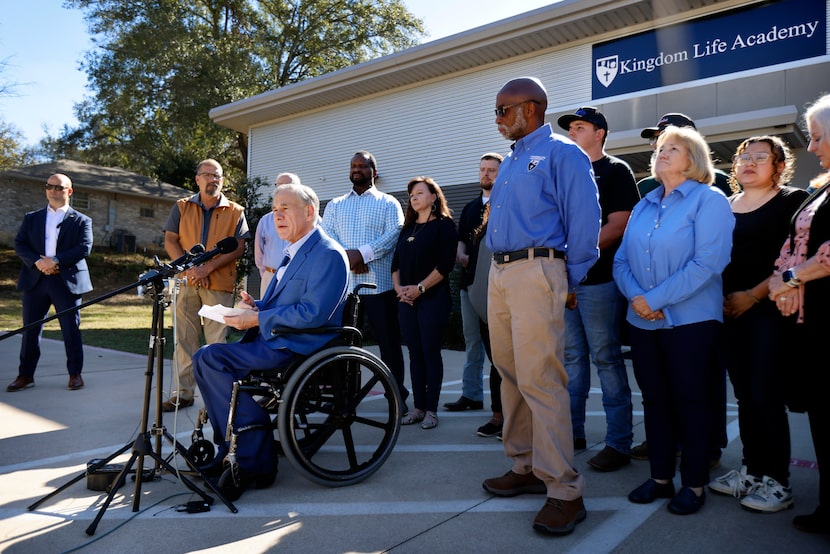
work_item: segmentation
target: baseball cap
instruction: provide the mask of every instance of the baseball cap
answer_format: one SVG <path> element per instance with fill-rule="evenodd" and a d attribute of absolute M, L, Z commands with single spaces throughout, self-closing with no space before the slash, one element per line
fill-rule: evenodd
<path fill-rule="evenodd" d="M 591 123 L 600 128 L 608 132 L 608 127 L 606 119 L 604 115 L 594 107 L 585 106 L 577 109 L 574 114 L 565 115 L 560 117 L 557 122 L 560 127 L 567 131 L 570 125 L 573 121 L 580 120 Z"/>
<path fill-rule="evenodd" d="M 641 131 L 641 137 L 645 139 L 651 139 L 657 134 L 663 131 L 667 126 L 686 127 L 696 128 L 694 121 L 687 116 L 681 113 L 667 113 L 661 117 L 658 123 L 655 127 L 650 127 L 646 128 Z"/>

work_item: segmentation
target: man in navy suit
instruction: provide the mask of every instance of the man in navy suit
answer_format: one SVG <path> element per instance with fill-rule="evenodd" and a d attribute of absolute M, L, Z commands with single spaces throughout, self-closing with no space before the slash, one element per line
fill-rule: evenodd
<path fill-rule="evenodd" d="M 24 326 L 46 318 L 50 306 L 54 305 L 56 312 L 62 312 L 81 305 L 81 295 L 93 289 L 86 260 L 91 251 L 93 240 L 91 219 L 69 207 L 69 199 L 73 191 L 71 180 L 65 175 L 57 173 L 50 176 L 46 184 L 47 207 L 26 214 L 15 239 L 15 251 L 22 261 L 17 287 L 22 293 L 22 313 Z M 84 384 L 81 374 L 83 367 L 83 348 L 80 328 L 80 312 L 76 309 L 58 317 L 65 347 L 69 377 L 68 388 L 73 391 L 82 388 Z M 8 392 L 15 392 L 34 386 L 34 374 L 40 355 L 41 323 L 23 332 L 18 377 L 6 387 Z"/>
<path fill-rule="evenodd" d="M 288 242 L 284 259 L 260 301 L 243 291 L 237 307 L 246 310 L 241 315 L 225 316 L 225 324 L 240 330 L 259 328 L 254 340 L 228 344 L 213 344 L 202 347 L 193 357 L 194 374 L 205 403 L 213 429 L 214 442 L 219 446 L 218 460 L 223 460 L 230 444 L 224 440 L 233 382 L 246 376 L 253 370 L 284 367 L 295 354 L 308 355 L 317 351 L 333 338 L 335 334 L 296 334 L 280 335 L 274 331 L 279 327 L 302 329 L 341 325 L 347 291 L 349 265 L 346 251 L 316 225 L 320 202 L 312 189 L 304 185 L 287 184 L 278 186 L 273 197 L 273 217 L 278 236 Z M 268 414 L 249 394 L 239 394 L 234 424 L 240 429 L 258 425 L 264 428 L 245 432 L 239 436 L 237 454 L 241 478 L 237 484 L 231 479 L 220 479 L 221 490 L 231 500 L 238 498 L 248 486 L 267 487 L 274 481 L 277 471 L 277 458 Z"/>

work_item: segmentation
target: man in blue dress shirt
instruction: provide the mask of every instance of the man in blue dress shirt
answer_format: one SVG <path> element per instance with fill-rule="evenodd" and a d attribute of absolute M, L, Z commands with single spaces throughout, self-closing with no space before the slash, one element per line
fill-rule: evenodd
<path fill-rule="evenodd" d="M 494 254 L 489 276 L 488 314 L 493 360 L 502 377 L 502 400 L 504 416 L 503 441 L 506 455 L 514 460 L 511 470 L 503 476 L 484 480 L 483 488 L 496 496 L 512 496 L 525 493 L 546 493 L 548 499 L 532 523 L 535 530 L 554 535 L 568 534 L 587 516 L 582 499 L 585 480 L 573 466 L 573 440 L 564 356 L 564 312 L 566 303 L 597 259 L 601 213 L 591 164 L 586 154 L 571 140 L 555 133 L 544 120 L 548 94 L 538 79 L 525 77 L 508 81 L 497 94 L 495 114 L 499 132 L 512 142 L 512 152 L 504 159 L 491 194 L 487 244 Z"/>

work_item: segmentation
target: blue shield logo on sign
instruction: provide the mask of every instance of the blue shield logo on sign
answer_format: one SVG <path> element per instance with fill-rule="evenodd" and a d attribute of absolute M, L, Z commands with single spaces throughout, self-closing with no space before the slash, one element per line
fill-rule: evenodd
<path fill-rule="evenodd" d="M 618 55 L 614 55 L 595 60 L 595 74 L 599 82 L 605 87 L 609 87 L 617 75 L 618 71 Z"/>

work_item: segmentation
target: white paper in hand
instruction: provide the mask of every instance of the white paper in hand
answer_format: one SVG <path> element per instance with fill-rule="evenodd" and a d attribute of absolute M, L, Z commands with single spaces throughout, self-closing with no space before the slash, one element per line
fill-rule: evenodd
<path fill-rule="evenodd" d="M 199 310 L 198 315 L 224 324 L 224 316 L 241 315 L 250 310 L 238 308 L 231 308 L 221 305 L 217 305 L 211 306 L 203 305 L 201 309 Z"/>

